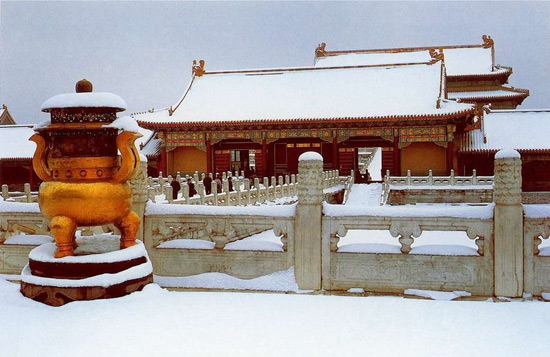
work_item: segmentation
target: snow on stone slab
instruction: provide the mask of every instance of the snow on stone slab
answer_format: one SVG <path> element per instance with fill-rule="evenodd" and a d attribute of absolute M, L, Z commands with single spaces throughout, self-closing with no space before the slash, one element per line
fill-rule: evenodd
<path fill-rule="evenodd" d="M 223 250 L 259 251 L 283 251 L 283 245 L 280 237 L 277 237 L 272 230 L 267 230 L 257 234 L 255 234 L 237 241 L 226 244 Z M 167 249 L 214 249 L 215 243 L 210 241 L 199 239 L 176 239 L 163 242 L 156 248 Z"/>
<path fill-rule="evenodd" d="M 493 184 L 487 185 L 402 185 L 396 184 L 398 185 L 390 185 L 390 190 L 489 190 L 493 189 Z"/>
<path fill-rule="evenodd" d="M 136 245 L 123 249 L 119 249 L 120 241 L 120 236 L 116 235 L 97 235 L 93 236 L 79 237 L 75 240 L 79 247 L 75 251 L 75 255 L 61 258 L 54 258 L 54 254 L 56 247 L 55 243 L 47 243 L 33 249 L 29 254 L 29 258 L 36 261 L 62 263 L 108 263 L 139 258 L 147 254 L 144 246 L 142 242 L 136 239 Z"/>
<path fill-rule="evenodd" d="M 524 204 L 523 206 L 525 218 L 550 218 L 550 204 Z"/>
<path fill-rule="evenodd" d="M 477 249 L 461 245 L 426 245 L 415 247 L 413 243 L 412 249 L 408 254 L 415 255 L 435 255 L 458 256 L 479 256 Z"/>
<path fill-rule="evenodd" d="M 111 123 L 106 125 L 102 125 L 102 128 L 115 128 L 121 130 L 119 131 L 139 132 L 140 128 L 136 120 L 133 118 L 129 116 L 124 116 L 122 117 L 117 119 Z"/>
<path fill-rule="evenodd" d="M 44 102 L 41 107 L 41 111 L 50 111 L 51 109 L 62 108 L 95 107 L 105 107 L 126 110 L 127 106 L 126 102 L 120 97 L 112 93 L 104 92 L 83 92 L 81 93 L 67 93 L 55 95 Z"/>
<path fill-rule="evenodd" d="M 241 290 L 260 290 L 269 291 L 296 292 L 300 291 L 296 282 L 293 267 L 285 271 L 281 271 L 251 279 L 241 279 L 222 273 L 207 273 L 186 277 L 172 277 L 154 276 L 154 282 L 159 285 L 165 287 L 194 288 L 224 289 Z"/>
<path fill-rule="evenodd" d="M 345 188 L 344 185 L 340 184 L 335 186 L 333 186 L 322 190 L 324 194 L 337 192 L 343 190 Z"/>
<path fill-rule="evenodd" d="M 199 239 L 173 239 L 175 240 L 164 241 L 155 248 L 168 249 L 210 249 L 208 250 L 214 249 L 215 243 L 210 241 Z"/>
<path fill-rule="evenodd" d="M 357 206 L 339 205 L 329 204 L 323 201 L 323 213 L 327 216 L 337 217 L 348 216 L 397 217 L 422 218 L 433 218 L 438 217 L 457 218 L 472 219 L 476 218 L 481 219 L 490 219 L 493 217 L 494 203 L 486 204 L 423 204 L 391 206 L 387 205 L 383 206 Z"/>
<path fill-rule="evenodd" d="M 149 201 L 146 206 L 146 215 L 176 215 L 185 214 L 190 215 L 194 214 L 201 215 L 228 215 L 233 216 L 235 215 L 248 216 L 294 217 L 297 204 L 285 205 L 273 205 L 251 206 L 215 206 L 193 205 L 167 204 L 160 204 Z"/>
<path fill-rule="evenodd" d="M 403 292 L 407 295 L 412 295 L 429 298 L 433 300 L 452 300 L 461 297 L 466 297 L 471 296 L 471 293 L 462 291 L 455 291 L 451 292 L 437 291 L 426 290 L 414 289 L 407 289 Z"/>
<path fill-rule="evenodd" d="M 298 161 L 323 161 L 323 159 L 322 155 L 316 152 L 312 151 L 309 151 L 304 153 L 299 156 Z"/>
<path fill-rule="evenodd" d="M 353 184 L 349 195 L 347 200 L 345 204 L 347 206 L 358 206 L 358 205 L 379 207 L 381 198 L 382 188 L 382 184 L 378 183 L 373 183 L 371 184 Z"/>
<path fill-rule="evenodd" d="M 350 244 L 346 244 L 339 247 L 337 253 L 365 253 L 388 254 L 402 254 L 401 250 L 399 245 L 394 244 L 378 243 L 354 243 Z"/>
<path fill-rule="evenodd" d="M 541 247 L 539 245 L 539 252 L 538 256 L 550 256 L 550 248 L 549 246 Z"/>
<path fill-rule="evenodd" d="M 259 251 L 283 251 L 283 245 L 281 241 L 281 237 L 275 235 L 272 229 L 271 229 L 251 236 L 228 244 L 224 248 L 224 250 L 236 250 Z"/>
<path fill-rule="evenodd" d="M 51 243 L 55 240 L 51 236 L 45 235 L 13 235 L 6 239 L 3 244 L 10 245 L 41 245 L 47 243 Z"/>
<path fill-rule="evenodd" d="M 40 213 L 38 203 L 33 203 L 7 202 L 0 198 L 0 213 Z"/>
<path fill-rule="evenodd" d="M 420 254 L 451 256 L 478 256 L 477 247 L 474 241 L 468 238 L 465 232 L 461 231 L 424 231 L 420 237 L 414 239 L 410 254 Z M 401 247 L 397 238 L 391 236 L 388 230 L 365 230 L 355 229 L 349 230 L 346 236 L 340 238 L 338 245 L 338 253 L 364 253 L 387 254 L 402 254 Z"/>
<path fill-rule="evenodd" d="M 542 292 L 541 295 L 542 298 L 547 301 L 550 301 L 550 292 Z"/>

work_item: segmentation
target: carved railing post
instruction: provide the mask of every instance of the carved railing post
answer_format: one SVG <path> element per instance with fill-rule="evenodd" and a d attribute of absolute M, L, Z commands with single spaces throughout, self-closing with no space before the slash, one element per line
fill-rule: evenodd
<path fill-rule="evenodd" d="M 140 222 L 139 229 L 137 233 L 136 238 L 143 241 L 144 237 L 144 219 L 145 207 L 148 199 L 150 195 L 150 190 L 148 189 L 147 166 L 147 161 L 142 156 L 139 169 L 129 182 L 131 188 L 132 194 L 132 211 L 136 213 L 140 217 Z M 154 199 L 154 193 L 153 196 Z"/>
<path fill-rule="evenodd" d="M 495 296 L 522 297 L 523 289 L 523 208 L 521 202 L 521 187 L 522 183 L 521 172 L 521 161 L 520 154 L 514 150 L 501 150 L 495 156 L 494 172 L 495 176 L 493 197 L 495 202 L 494 221 L 494 252 Z"/>
<path fill-rule="evenodd" d="M 299 157 L 298 172 L 299 170 L 299 183 L 297 188 L 298 202 L 296 210 L 295 231 L 295 273 L 297 282 L 300 289 L 317 290 L 321 289 L 321 235 L 322 213 L 323 189 L 323 160 L 320 154 L 313 152 L 306 152 Z"/>

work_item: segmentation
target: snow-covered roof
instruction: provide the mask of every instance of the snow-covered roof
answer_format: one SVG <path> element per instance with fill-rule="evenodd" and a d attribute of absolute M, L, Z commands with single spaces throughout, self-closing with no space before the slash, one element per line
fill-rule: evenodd
<path fill-rule="evenodd" d="M 162 142 L 162 140 L 157 138 L 152 138 L 154 139 L 149 140 L 145 145 L 139 152 L 149 158 L 158 156 L 160 153 L 161 146 Z"/>
<path fill-rule="evenodd" d="M 484 36 L 482 45 L 448 46 L 418 47 L 408 48 L 399 48 L 364 50 L 324 51 L 324 44 L 320 47 L 321 51 L 316 55 L 315 66 L 320 67 L 347 66 L 352 66 L 370 64 L 387 64 L 410 63 L 427 61 L 431 59 L 430 51 L 433 50 L 441 51 L 444 56 L 444 60 L 448 76 L 481 75 L 503 73 L 510 72 L 509 68 L 495 66 L 493 55 L 493 43 L 491 39 Z"/>
<path fill-rule="evenodd" d="M 502 149 L 529 150 L 550 150 L 550 142 L 548 139 L 550 136 L 550 110 L 494 110 L 484 116 L 483 121 L 482 129 L 477 129 L 470 131 L 464 133 L 463 142 L 461 152 L 491 152 Z"/>
<path fill-rule="evenodd" d="M 253 122 L 258 123 L 268 122 L 374 118 L 447 116 L 472 110 L 472 106 L 451 101 L 442 101 L 440 108 L 436 107 L 441 94 L 441 62 L 410 65 L 342 67 L 332 69 L 311 67 L 304 68 L 216 72 L 207 72 L 200 76 L 195 76 L 182 98 L 173 108 L 133 115 L 140 123 L 163 124 L 232 124 Z"/>
<path fill-rule="evenodd" d="M 492 99 L 525 99 L 529 94 L 528 90 L 512 88 L 503 87 L 500 89 L 491 90 L 475 91 L 448 92 L 448 99 L 460 99 L 465 101 L 469 100 Z"/>
<path fill-rule="evenodd" d="M 35 134 L 34 130 L 32 129 L 32 125 L 0 125 L 0 160 L 17 159 L 31 159 L 33 156 L 37 145 L 33 142 L 29 141 L 30 137 Z"/>
<path fill-rule="evenodd" d="M 53 96 L 44 102 L 41 107 L 41 111 L 48 112 L 52 109 L 67 108 L 90 107 L 103 107 L 116 109 L 116 111 L 122 111 L 126 110 L 127 106 L 126 102 L 120 97 L 112 93 L 104 92 L 83 92 L 79 93 L 66 93 Z"/>

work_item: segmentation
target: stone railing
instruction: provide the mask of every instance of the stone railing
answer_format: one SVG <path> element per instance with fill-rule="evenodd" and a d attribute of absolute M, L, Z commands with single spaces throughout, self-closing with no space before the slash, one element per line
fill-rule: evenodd
<path fill-rule="evenodd" d="M 5 201 L 20 202 L 30 203 L 31 202 L 37 202 L 38 198 L 38 192 L 34 191 L 31 191 L 30 184 L 25 182 L 23 192 L 19 191 L 9 191 L 9 186 L 3 183 L 2 188 L 1 196 Z"/>
<path fill-rule="evenodd" d="M 31 204 L 11 202 L 0 202 L 0 273 L 9 274 L 19 274 L 28 261 L 28 253 L 36 246 L 27 244 L 21 245 L 8 245 L 3 243 L 12 236 L 23 234 L 38 235 L 49 235 L 48 226 L 49 222 L 40 212 L 36 204 Z"/>
<path fill-rule="evenodd" d="M 444 193 L 448 196 L 451 192 L 468 191 L 475 189 L 492 190 L 494 182 L 494 176 L 478 176 L 474 168 L 472 176 L 455 176 L 453 169 L 449 176 L 432 176 L 432 169 L 427 176 L 412 176 L 409 169 L 406 176 L 390 176 L 389 170 L 387 171 L 383 181 L 381 198 L 380 203 L 382 205 L 389 203 L 392 190 L 401 190 L 409 192 L 407 193 L 431 190 L 440 190 L 445 189 L 449 191 Z M 483 198 L 479 201 L 490 202 L 492 197 Z M 396 203 L 413 203 L 411 202 L 406 202 L 401 199 Z M 490 197 L 490 194 L 485 195 Z"/>
<path fill-rule="evenodd" d="M 261 181 L 258 177 L 251 180 L 242 176 L 235 176 L 230 172 L 221 174 L 222 189 L 219 193 L 216 182 L 211 182 L 210 193 L 207 194 L 203 182 L 207 174 L 197 172 L 192 176 L 182 176 L 178 173 L 175 179 L 180 183 L 181 189 L 177 199 L 173 199 L 172 188 L 168 182 L 168 178 L 162 177 L 162 171 L 158 178 L 149 177 L 147 181 L 148 196 L 154 203 L 158 195 L 164 195 L 165 202 L 178 204 L 224 206 L 230 206 L 253 205 L 296 196 L 298 181 L 298 176 L 294 174 L 269 178 L 265 176 Z M 332 188 L 337 189 L 340 185 L 342 190 L 348 193 L 353 183 L 353 176 L 340 177 L 337 170 L 323 172 L 323 188 L 328 190 Z M 193 197 L 189 196 L 189 186 L 186 181 L 190 178 L 193 183 L 197 192 Z M 232 182 L 232 189 L 230 191 L 229 178 Z M 286 203 L 295 202 L 295 199 L 286 202 Z"/>
<path fill-rule="evenodd" d="M 323 202 L 326 176 L 322 171 L 322 161 L 314 154 L 299 162 L 299 174 L 305 184 L 296 186 L 297 204 L 274 206 L 225 207 L 159 204 L 148 202 L 143 216 L 144 239 L 157 276 L 185 276 L 208 272 L 223 272 L 240 278 L 250 278 L 293 267 L 299 289 L 310 290 L 345 290 L 358 287 L 368 291 L 401 293 L 410 288 L 446 291 L 465 291 L 475 295 L 520 297 L 525 293 L 537 295 L 550 291 L 550 247 L 540 248 L 541 241 L 550 238 L 550 205 L 521 205 L 521 159 L 516 151 L 504 151 L 496 154 L 493 196 L 493 202 L 488 204 L 392 206 L 361 206 L 333 205 Z M 2 238 L 20 232 L 36 233 L 47 231 L 47 222 L 37 213 L 37 205 L 0 201 L 0 233 Z M 423 235 L 434 231 L 441 232 L 441 239 L 445 240 L 445 232 L 461 232 L 465 240 L 473 240 L 477 249 L 470 249 L 468 254 L 444 254 L 431 250 L 427 253 L 419 253 L 416 243 Z M 338 245 L 352 230 L 360 230 L 367 238 L 372 231 L 388 231 L 398 245 L 397 251 L 346 250 Z M 15 247 L 0 243 L 1 273 L 16 273 L 26 262 L 25 254 L 31 247 Z M 275 249 L 260 249 L 257 244 L 245 245 L 249 235 L 267 231 L 275 237 Z M 144 204 L 146 196 L 144 184 L 138 184 L 142 189 L 136 202 Z M 139 180 L 146 180 L 144 173 Z"/>
<path fill-rule="evenodd" d="M 369 291 L 392 292 L 400 293 L 409 288 L 432 290 L 466 291 L 472 294 L 485 296 L 493 294 L 493 267 L 494 261 L 492 253 L 493 219 L 482 217 L 476 218 L 447 217 L 434 213 L 429 217 L 415 217 L 409 213 L 406 217 L 362 215 L 346 216 L 326 216 L 323 220 L 322 264 L 323 268 L 323 290 L 347 290 L 351 288 L 363 288 Z M 474 240 L 477 247 L 477 255 L 458 256 L 429 254 L 409 254 L 417 238 L 422 242 L 422 233 L 437 230 L 444 244 L 445 231 L 460 231 L 466 233 L 465 240 Z M 389 231 L 395 241 L 388 240 L 388 244 L 399 242 L 401 254 L 383 254 L 375 250 L 356 252 L 339 252 L 338 242 L 352 230 L 361 230 L 367 238 L 370 231 L 378 230 Z M 471 211 L 473 207 L 460 207 L 463 212 Z M 481 211 L 490 212 L 492 208 L 483 207 Z"/>
<path fill-rule="evenodd" d="M 291 214 L 284 216 L 262 215 L 255 207 L 204 207 L 209 211 L 204 214 L 190 213 L 182 214 L 177 212 L 187 206 L 173 206 L 171 210 L 166 210 L 166 205 L 149 203 L 148 212 L 145 218 L 145 244 L 152 261 L 155 274 L 161 276 L 185 276 L 211 272 L 222 272 L 241 278 L 252 278 L 288 269 L 294 264 L 294 227 L 293 206 L 285 207 Z M 276 236 L 280 238 L 280 245 L 273 244 L 275 249 L 262 250 L 258 248 L 252 250 L 232 249 L 231 245 L 251 235 L 271 230 Z M 204 245 L 210 242 L 210 247 Z"/>

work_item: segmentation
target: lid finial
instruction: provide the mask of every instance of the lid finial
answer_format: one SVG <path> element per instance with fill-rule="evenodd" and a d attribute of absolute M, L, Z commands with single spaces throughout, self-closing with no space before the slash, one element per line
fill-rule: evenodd
<path fill-rule="evenodd" d="M 77 82 L 75 87 L 76 93 L 91 92 L 93 91 L 93 86 L 91 82 L 85 79 L 83 79 Z"/>

